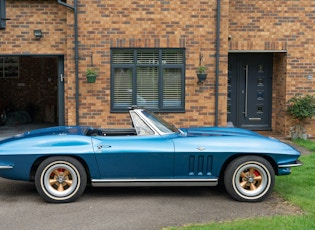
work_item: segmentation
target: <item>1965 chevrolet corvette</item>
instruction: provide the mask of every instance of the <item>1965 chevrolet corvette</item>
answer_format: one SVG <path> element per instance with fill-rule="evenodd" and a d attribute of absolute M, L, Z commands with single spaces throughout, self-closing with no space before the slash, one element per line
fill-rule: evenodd
<path fill-rule="evenodd" d="M 121 129 L 97 129 L 89 127 L 73 126 L 63 126 L 34 130 L 0 141 L 0 177 L 16 180 L 30 181 L 34 182 L 38 192 L 45 201 L 55 203 L 71 202 L 79 198 L 84 191 L 87 184 L 94 186 L 215 186 L 221 181 L 231 197 L 239 201 L 257 202 L 266 199 L 272 191 L 275 181 L 275 175 L 285 175 L 290 174 L 290 168 L 302 165 L 298 160 L 300 153 L 292 147 L 273 138 L 265 137 L 251 131 L 236 128 L 206 127 L 185 128 L 177 129 L 149 111 L 139 108 L 132 108 L 130 112 L 132 127 Z"/>

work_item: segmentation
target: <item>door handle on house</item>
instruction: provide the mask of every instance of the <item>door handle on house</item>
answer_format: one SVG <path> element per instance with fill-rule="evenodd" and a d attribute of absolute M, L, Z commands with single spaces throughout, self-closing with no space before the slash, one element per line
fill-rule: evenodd
<path fill-rule="evenodd" d="M 244 107 L 244 111 L 243 113 L 245 118 L 247 117 L 248 111 L 248 66 L 247 64 L 244 68 L 245 72 L 245 98 Z"/>

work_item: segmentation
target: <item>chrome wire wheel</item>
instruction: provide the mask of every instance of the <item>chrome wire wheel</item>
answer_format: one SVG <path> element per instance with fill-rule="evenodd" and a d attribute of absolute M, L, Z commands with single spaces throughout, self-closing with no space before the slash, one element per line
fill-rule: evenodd
<path fill-rule="evenodd" d="M 79 198 L 85 189 L 87 181 L 87 176 L 84 168 L 80 162 L 73 158 L 69 157 L 52 157 L 43 161 L 38 168 L 35 175 L 35 182 L 36 188 L 38 192 L 45 201 L 55 203 L 60 203 L 71 202 Z"/>
<path fill-rule="evenodd" d="M 265 199 L 269 196 L 272 191 L 274 185 L 274 181 L 275 175 L 274 170 L 270 163 L 265 159 L 261 157 L 257 156 L 252 156 L 250 155 L 237 158 L 230 162 L 225 171 L 224 178 L 224 184 L 228 193 L 235 199 L 239 201 L 257 202 Z"/>

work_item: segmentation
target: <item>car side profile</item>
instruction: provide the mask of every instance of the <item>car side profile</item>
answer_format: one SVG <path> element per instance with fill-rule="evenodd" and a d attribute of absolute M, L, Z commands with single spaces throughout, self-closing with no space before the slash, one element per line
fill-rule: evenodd
<path fill-rule="evenodd" d="M 300 166 L 299 157 L 301 153 L 294 148 L 273 138 L 263 136 L 251 131 L 237 128 L 215 127 L 203 127 L 177 128 L 146 109 L 134 107 L 130 109 L 131 124 L 130 128 L 98 128 L 78 126 L 60 126 L 29 131 L 0 141 L 0 177 L 10 179 L 35 182 L 35 186 L 40 196 L 47 202 L 56 203 L 72 202 L 80 197 L 88 184 L 96 187 L 113 186 L 215 186 L 222 182 L 232 198 L 239 201 L 255 202 L 262 201 L 268 197 L 272 191 L 276 175 L 289 175 L 291 167 Z"/>

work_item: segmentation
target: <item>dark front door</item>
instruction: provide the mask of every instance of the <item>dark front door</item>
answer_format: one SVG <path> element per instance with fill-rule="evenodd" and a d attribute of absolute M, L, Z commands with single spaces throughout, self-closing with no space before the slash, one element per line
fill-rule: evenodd
<path fill-rule="evenodd" d="M 273 54 L 234 54 L 229 54 L 228 86 L 228 121 L 233 122 L 234 126 L 254 130 L 271 130 L 271 104 L 272 100 L 271 93 Z"/>

